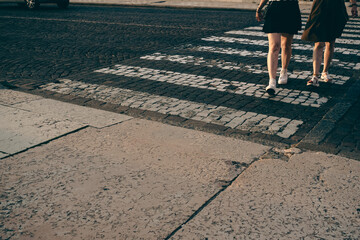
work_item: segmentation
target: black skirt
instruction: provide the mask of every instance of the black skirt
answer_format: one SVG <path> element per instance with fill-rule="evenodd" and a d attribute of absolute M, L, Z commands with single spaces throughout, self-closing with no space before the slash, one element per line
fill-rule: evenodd
<path fill-rule="evenodd" d="M 315 0 L 313 4 L 312 9 L 303 34 L 302 36 L 302 40 L 316 42 L 330 42 L 340 37 L 346 24 L 348 20 L 348 16 L 345 5 L 343 0 Z"/>
<path fill-rule="evenodd" d="M 296 34 L 301 28 L 301 15 L 299 7 L 298 1 L 288 1 L 269 1 L 269 5 L 266 13 L 264 26 L 263 27 L 263 31 L 266 33 L 281 33 Z"/>

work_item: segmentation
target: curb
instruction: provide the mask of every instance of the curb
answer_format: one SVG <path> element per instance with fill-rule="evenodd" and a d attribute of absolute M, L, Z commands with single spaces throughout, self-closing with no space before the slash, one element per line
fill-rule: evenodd
<path fill-rule="evenodd" d="M 347 112 L 348 112 L 351 107 L 357 100 L 360 96 L 360 81 L 355 81 L 349 88 L 347 92 L 344 94 L 343 98 L 330 109 L 318 123 L 296 146 L 296 147 L 300 148 L 304 148 L 312 150 L 317 150 L 320 148 L 319 144 L 325 139 L 328 134 L 332 132 L 335 127 L 337 122 L 342 119 Z"/>

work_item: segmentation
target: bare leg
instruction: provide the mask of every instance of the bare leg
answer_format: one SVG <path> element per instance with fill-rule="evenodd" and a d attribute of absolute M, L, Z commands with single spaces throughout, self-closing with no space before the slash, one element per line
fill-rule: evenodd
<path fill-rule="evenodd" d="M 272 79 L 276 79 L 276 74 L 278 66 L 278 58 L 280 50 L 281 44 L 281 34 L 279 33 L 270 33 L 269 35 L 268 33 L 269 46 L 269 50 L 267 58 L 267 62 L 269 74 L 269 78 Z"/>
<path fill-rule="evenodd" d="M 291 34 L 289 34 L 283 33 L 281 37 L 281 45 L 282 53 L 281 51 L 282 68 L 283 70 L 287 70 L 291 58 L 292 52 L 292 47 L 291 47 L 293 39 L 293 35 Z"/>
<path fill-rule="evenodd" d="M 269 74 L 269 84 L 266 88 L 266 92 L 270 95 L 274 95 L 276 91 L 276 76 L 278 65 L 278 58 L 281 45 L 281 34 L 279 33 L 270 33 L 268 34 L 269 46 L 269 50 L 267 58 L 267 62 Z"/>
<path fill-rule="evenodd" d="M 319 81 L 318 77 L 320 72 L 320 68 L 322 61 L 323 50 L 325 45 L 325 43 L 323 42 L 316 42 L 314 46 L 313 55 L 313 74 L 312 79 L 307 82 L 307 86 L 313 86 L 318 87 L 319 85 Z"/>
<path fill-rule="evenodd" d="M 323 51 L 325 44 L 324 42 L 316 42 L 314 47 L 313 54 L 313 74 L 314 76 L 318 76 L 320 73 L 320 68 L 322 61 Z"/>
<path fill-rule="evenodd" d="M 324 61 L 324 65 L 323 72 L 328 72 L 333 56 L 334 52 L 335 41 L 331 42 L 326 42 L 325 44 Z"/>
<path fill-rule="evenodd" d="M 278 81 L 278 84 L 287 84 L 288 80 L 287 68 L 288 68 L 292 53 L 292 47 L 291 47 L 293 39 L 293 34 L 289 34 L 283 33 L 281 37 L 281 53 L 282 67 Z"/>

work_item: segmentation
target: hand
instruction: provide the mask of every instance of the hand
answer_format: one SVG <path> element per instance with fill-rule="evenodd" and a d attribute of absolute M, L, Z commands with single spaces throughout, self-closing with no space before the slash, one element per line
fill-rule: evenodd
<path fill-rule="evenodd" d="M 258 22 L 263 21 L 263 13 L 260 9 L 260 11 L 256 11 L 256 18 Z"/>
<path fill-rule="evenodd" d="M 352 17 L 358 17 L 358 12 L 357 7 L 355 4 L 354 7 L 353 5 L 351 9 Z"/>

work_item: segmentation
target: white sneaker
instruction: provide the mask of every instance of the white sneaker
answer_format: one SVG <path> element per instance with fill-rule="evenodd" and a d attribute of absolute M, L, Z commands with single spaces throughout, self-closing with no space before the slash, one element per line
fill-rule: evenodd
<path fill-rule="evenodd" d="M 312 76 L 311 81 L 310 79 L 307 83 L 307 86 L 310 86 L 319 87 L 319 80 L 317 76 Z"/>
<path fill-rule="evenodd" d="M 274 94 L 275 96 L 276 88 L 276 80 L 274 79 L 270 79 L 269 84 L 266 88 L 267 89 L 265 89 L 268 94 L 273 96 Z"/>
<path fill-rule="evenodd" d="M 288 76 L 287 71 L 283 70 L 281 70 L 279 79 L 278 80 L 278 84 L 280 85 L 287 84 L 288 80 Z"/>

